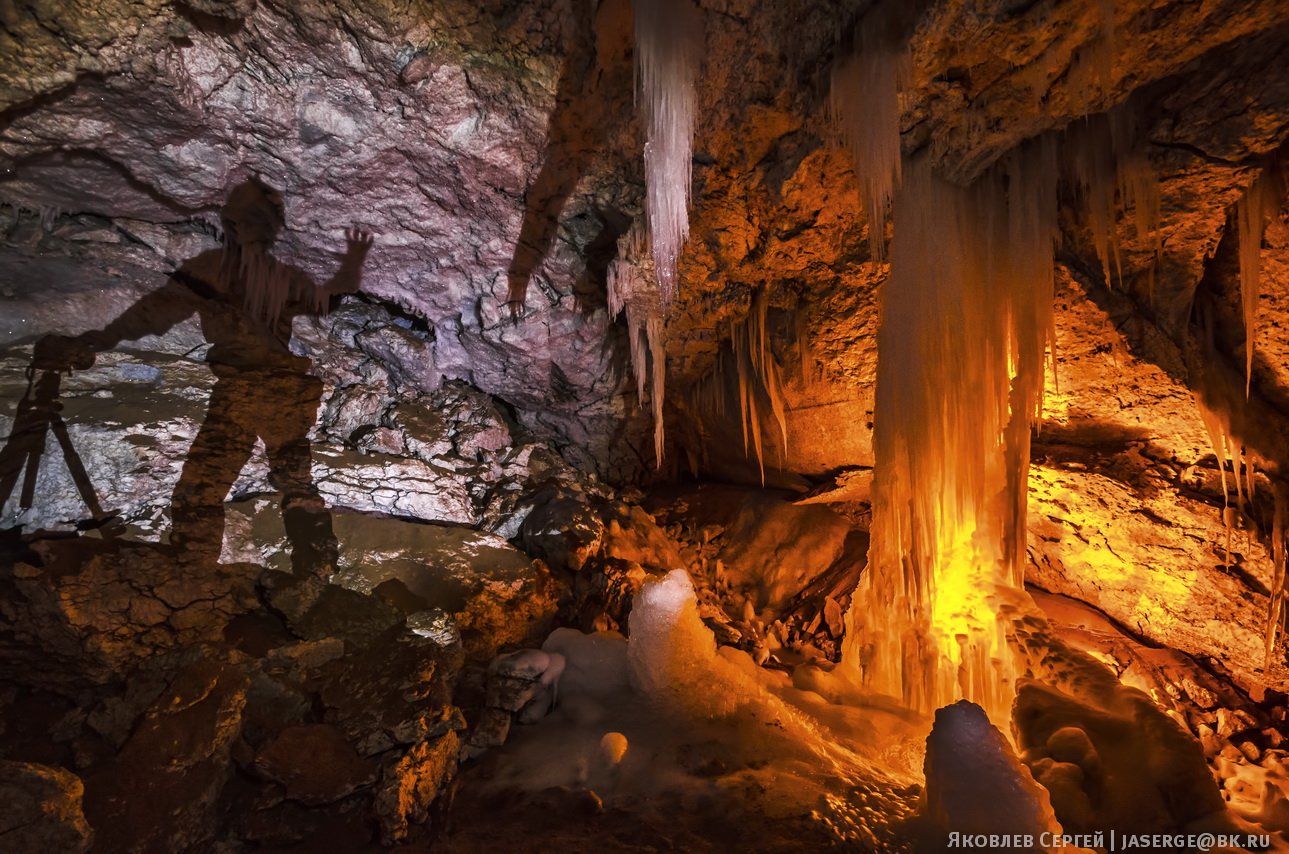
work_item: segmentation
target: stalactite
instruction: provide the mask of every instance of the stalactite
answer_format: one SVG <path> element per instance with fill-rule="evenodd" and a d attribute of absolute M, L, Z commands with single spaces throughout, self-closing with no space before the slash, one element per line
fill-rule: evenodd
<path fill-rule="evenodd" d="M 1222 517 L 1225 535 L 1225 555 L 1224 564 L 1229 565 L 1231 561 L 1231 553 L 1230 544 L 1233 526 L 1232 510 L 1230 502 L 1230 492 L 1226 469 L 1227 460 L 1236 455 L 1231 455 L 1231 442 L 1227 428 L 1218 415 L 1203 404 L 1197 394 L 1195 398 L 1197 410 L 1206 429 L 1219 471 L 1223 497 L 1223 508 Z"/>
<path fill-rule="evenodd" d="M 809 329 L 809 316 L 804 300 L 800 300 L 794 314 L 794 331 L 795 341 L 799 363 L 799 377 L 803 388 L 809 388 L 813 385 L 815 378 L 815 359 Z"/>
<path fill-rule="evenodd" d="M 765 479 L 764 450 L 762 426 L 764 416 L 759 399 L 763 397 L 778 427 L 785 459 L 788 451 L 786 409 L 783 395 L 781 370 L 770 349 L 768 320 L 769 294 L 768 289 L 760 289 L 754 298 L 749 313 L 745 319 L 733 325 L 730 337 L 735 364 L 745 452 L 755 452 L 762 483 Z"/>
<path fill-rule="evenodd" d="M 1007 244 L 1001 263 L 1008 284 L 1015 365 L 1009 401 L 1009 417 L 1004 439 L 1007 494 L 1011 501 L 1011 515 L 1004 532 L 1005 555 L 1013 586 L 1023 587 L 1027 520 L 1027 490 L 1032 426 L 1040 422 L 1046 366 L 1055 364 L 1054 310 L 1055 280 L 1053 249 L 1058 233 L 1056 183 L 1052 176 L 1058 174 L 1056 147 L 1051 137 L 1043 137 L 1013 155 L 1005 165 L 1008 183 Z"/>
<path fill-rule="evenodd" d="M 737 399 L 739 424 L 745 456 L 755 456 L 761 481 L 765 483 L 765 418 L 772 417 L 779 436 L 782 459 L 786 459 L 789 445 L 782 369 L 774 355 L 770 342 L 769 291 L 763 288 L 754 295 L 747 317 L 731 322 L 728 331 L 728 346 L 722 348 L 712 369 L 691 391 L 689 398 L 694 411 L 723 420 L 728 412 L 726 399 L 729 394 Z"/>
<path fill-rule="evenodd" d="M 1047 349 L 1052 341 L 1052 268 L 1056 228 L 1055 151 L 1050 140 L 1031 144 L 968 190 L 936 178 L 926 158 L 909 164 L 894 204 L 895 233 L 891 277 L 882 287 L 874 445 L 873 518 L 869 568 L 848 612 L 844 657 L 869 686 L 927 711 L 965 695 L 999 717 L 1008 713 L 1012 689 L 1012 664 L 998 615 L 1002 599 L 1023 583 L 1025 487 L 1031 424 L 1040 408 Z"/>
<path fill-rule="evenodd" d="M 1123 278 L 1122 252 L 1117 230 L 1118 218 L 1132 208 L 1137 239 L 1149 242 L 1158 251 L 1159 192 L 1157 175 L 1139 143 L 1132 111 L 1126 106 L 1076 122 L 1065 134 L 1062 156 L 1071 182 L 1080 189 L 1086 204 L 1094 248 L 1110 285 Z"/>
<path fill-rule="evenodd" d="M 676 291 L 678 260 L 689 231 L 688 211 L 692 180 L 692 148 L 696 114 L 696 82 L 702 56 L 702 20 L 692 0 L 636 0 L 633 6 L 640 108 L 647 135 L 644 154 L 648 217 L 656 277 L 663 307 L 670 303 Z"/>
<path fill-rule="evenodd" d="M 664 415 L 666 355 L 665 350 L 665 322 L 654 265 L 649 253 L 647 232 L 642 223 L 638 220 L 619 241 L 617 256 L 607 270 L 608 305 L 612 318 L 624 313 L 627 325 L 631 365 L 637 388 L 637 397 L 643 406 L 647 398 L 651 402 L 654 430 L 656 465 L 661 468 L 664 457 L 665 424 Z"/>
<path fill-rule="evenodd" d="M 1273 577 L 1270 592 L 1265 634 L 1265 660 L 1267 667 L 1271 665 L 1276 642 L 1284 627 L 1285 620 L 1286 571 L 1285 526 L 1286 512 L 1289 507 L 1289 488 L 1277 480 L 1274 489 L 1274 509 L 1272 543 Z"/>
<path fill-rule="evenodd" d="M 1116 52 L 1114 0 L 1095 0 L 1093 11 L 1095 18 L 1095 32 L 1091 39 L 1082 46 L 1068 73 L 1073 99 L 1080 104 L 1104 99 L 1114 84 L 1113 68 Z"/>
<path fill-rule="evenodd" d="M 855 52 L 842 55 L 834 65 L 831 78 L 830 111 L 833 121 L 849 148 L 860 189 L 860 196 L 868 226 L 871 257 L 879 261 L 885 258 L 885 225 L 889 206 L 901 179 L 900 114 L 899 92 L 907 83 L 911 70 L 911 57 L 898 32 L 892 13 L 893 5 L 877 7 L 855 30 Z"/>
<path fill-rule="evenodd" d="M 1279 170 L 1274 162 L 1265 166 L 1236 203 L 1233 219 L 1238 239 L 1240 297 L 1245 338 L 1244 345 L 1245 387 L 1241 402 L 1234 381 L 1217 372 L 1201 378 L 1195 393 L 1196 405 L 1212 445 L 1222 483 L 1225 564 L 1232 563 L 1231 539 L 1242 512 L 1251 507 L 1255 492 L 1256 461 L 1237 435 L 1252 428 L 1248 412 L 1240 410 L 1250 405 L 1253 360 L 1255 355 L 1261 268 L 1261 245 L 1267 216 L 1277 210 L 1285 194 Z M 1277 479 L 1274 496 L 1275 507 L 1271 546 L 1274 568 L 1265 632 L 1266 654 L 1269 663 L 1285 621 L 1284 538 L 1285 489 Z M 1198 302 L 1195 307 L 1206 362 L 1215 363 L 1221 361 L 1212 310 Z M 1231 504 L 1231 486 L 1227 478 L 1228 460 L 1232 470 L 1236 505 Z"/>
<path fill-rule="evenodd" d="M 64 212 L 57 206 L 45 205 L 41 205 L 38 212 L 43 233 L 51 233 L 57 221 Z"/>
<path fill-rule="evenodd" d="M 1261 246 L 1267 216 L 1275 210 L 1281 199 L 1278 177 L 1271 169 L 1264 169 L 1237 202 L 1236 215 L 1239 249 L 1240 284 L 1245 334 L 1246 398 L 1250 395 L 1252 370 L 1255 347 L 1257 312 L 1260 288 L 1259 283 L 1261 271 Z"/>

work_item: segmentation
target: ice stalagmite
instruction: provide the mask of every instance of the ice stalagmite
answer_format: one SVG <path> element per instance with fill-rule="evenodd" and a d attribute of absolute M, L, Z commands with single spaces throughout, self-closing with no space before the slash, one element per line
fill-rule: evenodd
<path fill-rule="evenodd" d="M 1012 664 L 1000 619 L 1001 595 L 1023 584 L 1026 482 L 1030 429 L 1040 408 L 1046 350 L 1051 340 L 1052 265 L 1056 227 L 1056 152 L 1048 139 L 1032 143 L 966 190 L 935 177 L 926 158 L 906 165 L 903 185 L 895 196 L 891 278 L 882 286 L 874 435 L 875 466 L 870 567 L 854 597 L 847 619 L 845 661 L 858 669 L 865 685 L 928 711 L 962 697 L 975 701 L 1002 720 L 1012 696 Z"/>
<path fill-rule="evenodd" d="M 901 179 L 900 117 L 899 92 L 910 72 L 911 60 L 908 49 L 893 33 L 895 25 L 880 7 L 865 19 L 857 30 L 855 52 L 839 58 L 832 71 L 830 109 L 833 119 L 850 149 L 869 230 L 870 253 L 875 261 L 885 258 L 885 225 L 888 208 Z"/>
<path fill-rule="evenodd" d="M 696 81 L 702 57 L 701 18 L 692 0 L 635 0 L 633 7 L 640 108 L 647 135 L 644 154 L 648 220 L 657 280 L 663 305 L 667 305 L 676 292 L 677 263 L 689 231 L 688 209 L 692 182 L 692 149 L 696 112 Z"/>
<path fill-rule="evenodd" d="M 638 220 L 618 242 L 618 256 L 610 265 L 607 274 L 607 288 L 610 313 L 614 318 L 625 312 L 628 329 L 632 369 L 637 383 L 638 400 L 643 404 L 647 396 L 651 400 L 654 425 L 656 464 L 661 467 L 664 454 L 664 424 L 663 407 L 665 391 L 665 327 L 664 314 L 653 262 L 649 256 L 645 230 Z"/>

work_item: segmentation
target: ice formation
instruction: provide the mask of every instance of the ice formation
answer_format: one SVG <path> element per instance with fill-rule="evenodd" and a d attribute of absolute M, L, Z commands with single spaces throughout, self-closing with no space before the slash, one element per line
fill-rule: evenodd
<path fill-rule="evenodd" d="M 1276 178 L 1269 170 L 1263 170 L 1258 177 L 1245 191 L 1236 205 L 1236 216 L 1239 241 L 1239 263 L 1241 294 L 1245 333 L 1246 399 L 1250 392 L 1255 340 L 1261 266 L 1261 247 L 1266 217 L 1278 206 L 1280 194 L 1275 190 Z"/>
<path fill-rule="evenodd" d="M 1196 407 L 1206 428 L 1220 472 L 1224 501 L 1225 551 L 1227 564 L 1232 560 L 1231 537 L 1239 516 L 1253 498 L 1256 472 L 1254 455 L 1248 452 L 1239 433 L 1248 429 L 1248 418 L 1238 411 L 1243 405 L 1230 383 L 1213 375 L 1195 395 Z M 1249 399 L 1256 337 L 1261 268 L 1261 245 L 1267 217 L 1278 208 L 1284 193 L 1279 172 L 1273 164 L 1263 169 L 1237 202 L 1234 214 L 1239 254 L 1239 279 L 1244 331 L 1245 402 Z M 1285 516 L 1289 495 L 1277 484 L 1274 494 L 1274 510 L 1271 546 L 1274 576 L 1272 580 L 1265 631 L 1265 654 L 1269 664 L 1272 660 L 1276 642 L 1283 630 L 1285 621 Z M 1209 359 L 1216 359 L 1211 317 L 1201 312 L 1200 319 Z M 1235 506 L 1231 501 L 1232 481 L 1235 494 Z M 1237 430 L 1233 424 L 1244 424 L 1243 430 Z M 1228 464 L 1233 476 L 1228 480 Z"/>
<path fill-rule="evenodd" d="M 692 182 L 692 147 L 697 105 L 695 85 L 702 57 L 701 18 L 692 0 L 638 0 L 633 4 L 639 100 L 647 137 L 644 153 L 649 229 L 660 295 L 665 307 L 675 294 L 678 260 L 689 231 L 688 209 Z"/>
<path fill-rule="evenodd" d="M 1086 204 L 1094 247 L 1110 286 L 1123 277 L 1122 253 L 1117 228 L 1119 216 L 1132 209 L 1137 240 L 1148 241 L 1157 250 L 1156 228 L 1159 217 L 1159 195 L 1157 177 L 1149 160 L 1139 145 L 1134 116 L 1130 108 L 1123 106 L 1089 117 L 1069 127 L 1064 137 L 1062 156 L 1073 184 L 1080 188 Z"/>
<path fill-rule="evenodd" d="M 1047 789 L 1054 812 L 1067 833 L 1083 834 L 1115 827 L 1120 833 L 1177 830 L 1233 834 L 1242 828 L 1241 821 L 1226 808 L 1200 745 L 1186 727 L 1182 706 L 1174 702 L 1174 685 L 1204 683 L 1203 669 L 1188 657 L 1129 641 L 1132 653 L 1120 647 L 1108 658 L 1117 665 L 1110 667 L 1070 641 L 1103 645 L 1106 631 L 1056 632 L 1045 620 L 1024 619 L 1015 624 L 1014 642 L 1033 678 L 1022 683 L 1014 707 L 1013 728 L 1017 746 L 1035 779 Z M 1091 614 L 1115 635 L 1107 619 L 1080 603 L 1062 599 L 1052 617 L 1068 626 L 1074 611 Z M 1044 597 L 1044 611 L 1048 611 L 1056 597 Z M 1116 676 L 1125 654 L 1131 664 Z"/>
<path fill-rule="evenodd" d="M 566 658 L 558 706 L 536 726 L 515 728 L 505 745 L 505 761 L 491 768 L 483 785 L 494 794 L 543 793 L 554 787 L 593 790 L 608 812 L 625 806 L 634 815 L 656 812 L 659 825 L 679 827 L 685 821 L 753 820 L 790 833 L 805 826 L 818 836 L 791 839 L 797 845 L 850 842 L 866 850 L 890 850 L 898 822 L 912 813 L 926 723 L 880 705 L 869 705 L 851 684 L 813 666 L 802 666 L 794 677 L 757 667 L 746 652 L 718 644 L 700 618 L 693 585 L 684 570 L 647 581 L 632 606 L 629 641 L 614 633 L 583 634 L 569 629 L 557 629 L 541 647 Z"/>
<path fill-rule="evenodd" d="M 699 619 L 693 585 L 686 570 L 677 569 L 658 581 L 646 583 L 636 596 L 629 619 L 628 665 L 632 684 L 641 692 L 677 709 L 696 712 L 709 717 L 732 713 L 742 699 L 737 676 L 724 685 L 725 690 L 714 692 L 707 690 L 711 670 L 719 668 L 715 638 Z"/>
<path fill-rule="evenodd" d="M 728 347 L 722 348 L 710 373 L 696 384 L 690 394 L 694 410 L 721 419 L 728 413 L 728 397 L 736 397 L 745 457 L 755 454 L 763 485 L 765 480 L 766 416 L 772 416 L 779 435 L 778 443 L 771 438 L 769 444 L 780 446 L 785 459 L 788 448 L 788 438 L 783 373 L 770 345 L 769 290 L 763 287 L 754 294 L 747 316 L 730 324 Z M 797 348 L 805 372 L 807 362 L 813 364 L 806 331 L 802 325 L 797 326 Z M 702 429 L 701 417 L 697 426 Z"/>
<path fill-rule="evenodd" d="M 1282 483 L 1276 482 L 1274 489 L 1274 502 L 1272 544 L 1273 574 L 1268 612 L 1266 634 L 1266 660 L 1271 662 L 1276 642 L 1284 628 L 1286 616 L 1285 607 L 1286 587 L 1289 581 L 1286 577 L 1286 510 L 1289 506 L 1289 491 Z"/>
<path fill-rule="evenodd" d="M 885 226 L 888 208 L 901 179 L 900 117 L 899 92 L 910 74 L 911 58 L 906 45 L 893 35 L 894 25 L 887 5 L 878 8 L 856 28 L 854 52 L 840 57 L 832 70 L 829 112 L 849 147 L 860 190 L 861 201 L 868 224 L 871 257 L 876 261 L 885 258 Z"/>
<path fill-rule="evenodd" d="M 1063 834 L 1052 808 L 1048 792 L 1033 779 L 1029 770 L 1022 764 L 1001 732 L 989 720 L 982 708 L 964 700 L 936 710 L 934 726 L 927 740 L 925 767 L 926 786 L 921 816 L 928 825 L 932 839 L 952 841 L 955 832 L 961 836 L 985 835 L 1030 837 L 1036 843 Z M 1041 846 L 1020 850 L 1049 850 Z"/>
<path fill-rule="evenodd" d="M 1011 663 L 1000 618 L 998 592 L 1022 586 L 1030 428 L 1040 410 L 1046 351 L 1052 336 L 1053 251 L 1056 232 L 1056 160 L 1053 142 L 1040 138 L 966 190 L 935 177 L 926 158 L 909 164 L 894 204 L 895 233 L 891 277 L 882 288 L 874 435 L 873 517 L 869 567 L 848 612 L 844 660 L 859 668 L 865 685 L 926 712 L 965 696 L 1005 720 L 1012 692 Z"/>
<path fill-rule="evenodd" d="M 638 400 L 644 405 L 647 386 L 653 414 L 656 465 L 661 467 L 664 456 L 664 412 L 666 360 L 664 310 L 654 263 L 649 256 L 645 228 L 638 220 L 618 242 L 618 254 L 607 271 L 607 289 L 610 314 L 614 317 L 624 313 L 627 323 L 632 369 L 636 380 Z"/>
<path fill-rule="evenodd" d="M 731 334 L 731 343 L 736 363 L 741 424 L 745 453 L 751 449 L 755 451 L 762 482 L 765 478 L 762 426 L 763 413 L 758 402 L 758 388 L 763 396 L 778 426 L 784 457 L 787 453 L 787 429 L 781 370 L 769 346 L 768 313 L 768 290 L 763 288 L 755 296 L 749 313 L 743 322 L 734 325 Z"/>
<path fill-rule="evenodd" d="M 1115 39 L 1115 13 L 1114 0 L 1095 0 L 1091 7 L 1094 18 L 1092 37 L 1082 45 L 1069 70 L 1068 77 L 1073 99 L 1080 104 L 1104 99 L 1114 83 L 1113 67 L 1116 50 Z"/>
<path fill-rule="evenodd" d="M 1256 468 L 1253 458 L 1234 434 L 1229 417 L 1221 411 L 1208 406 L 1197 392 L 1195 396 L 1196 408 L 1205 427 L 1218 465 L 1224 499 L 1223 518 L 1225 533 L 1225 560 L 1228 565 L 1232 563 L 1231 539 L 1239 517 L 1254 495 Z M 1285 621 L 1286 581 L 1285 519 L 1289 498 L 1284 487 L 1276 483 L 1273 494 L 1274 504 L 1271 546 L 1274 577 L 1270 586 L 1268 612 L 1265 627 L 1265 655 L 1268 662 L 1272 661 L 1276 643 L 1283 630 Z M 1232 505 L 1232 490 L 1236 500 Z M 1228 465 L 1232 475 L 1228 479 Z"/>

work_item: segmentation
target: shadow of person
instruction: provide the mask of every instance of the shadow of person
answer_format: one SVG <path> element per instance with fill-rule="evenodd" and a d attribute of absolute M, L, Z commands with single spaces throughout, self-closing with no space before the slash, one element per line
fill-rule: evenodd
<path fill-rule="evenodd" d="M 159 288 L 138 301 L 104 329 L 45 346 L 44 351 L 60 350 L 67 365 L 92 362 L 93 354 L 148 335 L 159 335 L 196 313 L 210 347 L 205 358 L 215 378 L 205 419 L 189 450 L 171 500 L 172 525 L 171 542 L 185 559 L 218 562 L 223 539 L 225 498 L 254 451 L 257 438 L 264 443 L 270 470 L 269 481 L 282 495 L 281 513 L 291 549 L 292 569 L 298 574 L 335 564 L 337 548 L 330 515 L 312 479 L 310 434 L 324 390 L 320 380 L 309 373 L 310 361 L 289 351 L 292 322 L 295 317 L 325 314 L 333 298 L 359 289 L 362 268 L 373 239 L 357 228 L 346 233 L 347 247 L 335 276 L 319 287 L 302 271 L 277 260 L 269 253 L 285 223 L 283 201 L 276 191 L 254 178 L 235 187 L 221 211 L 225 245 L 188 260 Z"/>
<path fill-rule="evenodd" d="M 558 228 L 558 219 L 577 183 L 586 173 L 593 157 L 605 148 L 620 105 L 631 103 L 625 96 L 630 92 L 631 11 L 627 0 L 600 0 L 593 16 L 571 11 L 574 29 L 557 85 L 555 105 L 549 119 L 545 160 L 525 195 L 525 212 L 519 236 L 507 273 L 508 288 L 506 302 L 512 318 L 519 319 L 533 273 L 548 254 Z"/>

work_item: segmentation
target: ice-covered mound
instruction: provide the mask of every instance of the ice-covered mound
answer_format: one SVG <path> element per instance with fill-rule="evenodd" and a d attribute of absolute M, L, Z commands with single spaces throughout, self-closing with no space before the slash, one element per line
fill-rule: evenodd
<path fill-rule="evenodd" d="M 937 710 L 927 745 L 925 764 L 926 787 L 921 813 L 926 849 L 937 850 L 944 846 L 960 847 L 962 837 L 1008 840 L 993 847 L 1035 852 L 1061 849 L 1062 829 L 1053 812 L 1047 791 L 1035 781 L 998 729 L 991 724 L 984 710 L 973 702 L 961 701 Z"/>
<path fill-rule="evenodd" d="M 566 817 L 546 843 L 575 845 L 628 832 L 639 841 L 666 837 L 669 846 L 690 850 L 809 850 L 846 840 L 882 850 L 898 850 L 902 836 L 899 824 L 915 806 L 925 720 L 875 705 L 859 705 L 824 671 L 815 671 L 796 688 L 787 674 L 759 669 L 746 652 L 721 647 L 698 617 L 692 585 L 683 571 L 646 584 L 632 609 L 630 641 L 612 632 L 589 635 L 563 628 L 552 634 L 542 648 L 565 659 L 557 707 L 537 725 L 514 727 L 505 745 L 464 771 L 454 813 L 472 836 L 457 839 L 463 850 L 476 843 L 502 847 L 512 842 L 495 826 L 485 832 L 465 815 L 505 801 L 509 812 L 530 810 L 535 818 Z"/>

